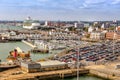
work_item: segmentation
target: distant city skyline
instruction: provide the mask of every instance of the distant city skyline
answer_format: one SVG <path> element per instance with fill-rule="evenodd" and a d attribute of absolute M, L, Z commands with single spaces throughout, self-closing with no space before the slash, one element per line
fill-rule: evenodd
<path fill-rule="evenodd" d="M 75 21 L 73 20 L 80 21 L 92 21 L 113 20 L 120 20 L 120 0 L 0 0 L 0 20 L 23 20 L 27 17 L 30 16 L 34 19 L 43 20 L 54 20 Z"/>

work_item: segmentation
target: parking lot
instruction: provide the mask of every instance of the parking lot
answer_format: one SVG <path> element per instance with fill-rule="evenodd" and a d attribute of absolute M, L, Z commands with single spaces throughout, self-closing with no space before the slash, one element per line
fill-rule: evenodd
<path fill-rule="evenodd" d="M 108 43 L 104 43 L 96 44 L 92 45 L 77 49 L 74 49 L 70 51 L 69 52 L 68 54 L 61 57 L 54 58 L 62 62 L 71 63 L 69 62 L 77 61 L 79 57 L 79 61 L 84 62 L 88 62 L 86 63 L 90 62 L 88 63 L 93 62 L 96 64 L 102 62 L 108 62 L 117 60 L 120 55 L 119 53 L 120 51 L 120 42 L 115 42 L 115 44 L 114 44 L 111 42 L 106 42 Z"/>

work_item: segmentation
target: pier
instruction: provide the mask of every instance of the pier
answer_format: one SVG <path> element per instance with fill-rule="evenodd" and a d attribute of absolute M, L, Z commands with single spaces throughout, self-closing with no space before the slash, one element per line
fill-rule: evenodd
<path fill-rule="evenodd" d="M 32 44 L 24 40 L 22 40 L 22 42 L 32 47 L 33 48 L 34 48 L 37 47 Z"/>
<path fill-rule="evenodd" d="M 14 80 L 18 79 L 16 80 L 27 80 L 25 79 L 29 80 L 27 79 L 32 80 L 38 79 L 41 80 L 45 79 L 54 78 L 60 79 L 61 78 L 62 79 L 66 77 L 75 76 L 77 75 L 77 69 L 66 69 L 64 70 L 59 70 L 46 72 L 42 72 L 32 73 L 25 73 L 17 75 L 11 75 L 5 78 L 7 79 Z M 79 69 L 79 74 L 85 74 L 89 73 L 89 70 L 87 69 Z"/>

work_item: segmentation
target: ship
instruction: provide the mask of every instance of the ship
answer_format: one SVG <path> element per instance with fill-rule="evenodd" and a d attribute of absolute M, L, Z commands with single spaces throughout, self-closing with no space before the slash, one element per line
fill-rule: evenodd
<path fill-rule="evenodd" d="M 14 50 L 10 51 L 8 57 L 7 56 L 7 61 L 10 62 L 14 63 L 15 61 L 20 62 L 17 60 L 30 60 L 31 59 L 30 56 L 30 52 L 26 53 L 23 51 L 18 47 L 17 46 Z"/>
<path fill-rule="evenodd" d="M 23 23 L 23 28 L 28 29 L 38 29 L 40 26 L 40 22 L 37 20 L 32 20 L 31 17 L 30 17 L 26 18 L 26 19 Z"/>

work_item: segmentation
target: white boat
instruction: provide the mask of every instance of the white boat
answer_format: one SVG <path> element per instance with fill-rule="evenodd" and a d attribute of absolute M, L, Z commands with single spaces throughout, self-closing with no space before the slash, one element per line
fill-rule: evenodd
<path fill-rule="evenodd" d="M 31 17 L 28 17 L 23 23 L 23 28 L 28 29 L 38 29 L 40 26 L 40 22 L 37 20 L 32 20 Z"/>

